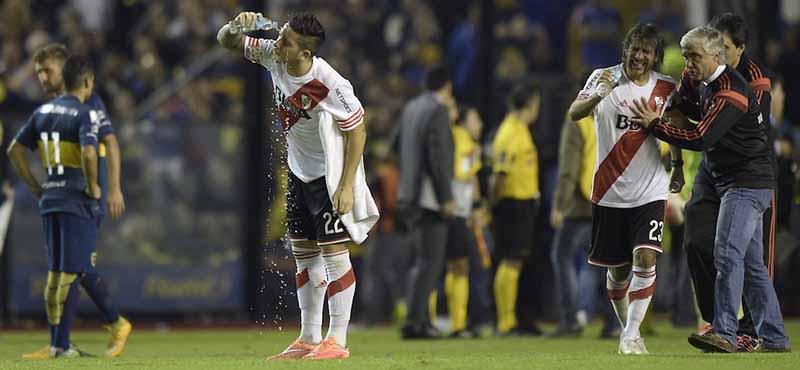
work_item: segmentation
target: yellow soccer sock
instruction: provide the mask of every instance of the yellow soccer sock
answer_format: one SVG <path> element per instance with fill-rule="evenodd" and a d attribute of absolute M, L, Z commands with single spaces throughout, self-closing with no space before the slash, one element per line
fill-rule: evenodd
<path fill-rule="evenodd" d="M 467 321 L 467 308 L 469 296 L 469 283 L 468 276 L 447 272 L 445 279 L 445 292 L 447 297 L 448 309 L 450 317 L 452 323 L 451 328 L 453 332 L 466 329 Z"/>
<path fill-rule="evenodd" d="M 497 308 L 498 324 L 498 330 L 501 334 L 507 332 L 517 326 L 515 310 L 518 288 L 518 281 L 520 274 L 521 268 L 510 265 L 502 262 L 498 269 L 494 282 L 494 289 Z"/>
<path fill-rule="evenodd" d="M 429 316 L 431 324 L 435 324 L 435 320 L 437 315 L 437 294 L 438 294 L 436 290 L 433 290 L 429 296 Z"/>

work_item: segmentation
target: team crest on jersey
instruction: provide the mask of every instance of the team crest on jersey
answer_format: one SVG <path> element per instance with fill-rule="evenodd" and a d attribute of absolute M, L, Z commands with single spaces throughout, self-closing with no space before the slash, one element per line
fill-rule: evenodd
<path fill-rule="evenodd" d="M 310 97 L 306 95 L 302 95 L 301 100 L 302 106 L 304 110 L 307 110 L 311 108 L 312 104 L 312 100 Z"/>
<path fill-rule="evenodd" d="M 309 112 L 317 106 L 327 95 L 329 90 L 322 83 L 315 79 L 307 83 L 298 89 L 293 95 L 286 97 L 276 85 L 274 91 L 274 95 L 277 108 L 277 112 L 283 128 L 287 130 L 302 118 L 307 119 L 311 119 Z"/>
<path fill-rule="evenodd" d="M 660 96 L 655 96 L 654 99 L 656 106 L 659 109 L 664 106 L 664 99 Z"/>

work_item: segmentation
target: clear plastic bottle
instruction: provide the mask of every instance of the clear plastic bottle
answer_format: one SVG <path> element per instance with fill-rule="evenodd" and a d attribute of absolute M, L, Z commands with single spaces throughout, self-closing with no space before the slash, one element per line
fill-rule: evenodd
<path fill-rule="evenodd" d="M 252 29 L 246 27 L 235 20 L 229 21 L 230 33 L 236 33 L 249 32 L 257 30 L 264 30 L 277 29 L 279 26 L 278 22 L 265 17 L 260 13 L 258 13 Z"/>
<path fill-rule="evenodd" d="M 600 83 L 597 87 L 597 95 L 604 98 L 610 94 L 613 89 L 613 87 L 617 85 L 621 79 L 623 74 L 622 68 L 622 64 L 619 64 L 608 68 L 607 70 L 611 72 L 611 79 L 610 83 Z"/>

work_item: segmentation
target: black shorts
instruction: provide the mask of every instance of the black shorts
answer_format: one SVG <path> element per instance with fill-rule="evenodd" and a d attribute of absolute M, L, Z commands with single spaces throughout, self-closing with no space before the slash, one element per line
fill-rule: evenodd
<path fill-rule="evenodd" d="M 475 239 L 471 229 L 468 227 L 466 218 L 456 217 L 449 221 L 446 254 L 446 258 L 449 260 L 468 257 L 472 248 L 475 246 Z"/>
<path fill-rule="evenodd" d="M 508 259 L 525 260 L 533 252 L 539 205 L 538 200 L 526 200 L 502 199 L 493 207 L 493 230 L 496 243 L 495 252 L 497 259 Z"/>
<path fill-rule="evenodd" d="M 641 248 L 653 249 L 658 253 L 662 252 L 661 242 L 665 208 L 665 201 L 655 201 L 633 208 L 618 208 L 606 207 L 593 204 L 592 209 L 592 239 L 588 262 L 594 265 L 606 267 L 617 267 L 632 264 L 633 252 Z"/>
<path fill-rule="evenodd" d="M 309 183 L 305 183 L 289 171 L 288 182 L 287 207 L 287 225 L 290 241 L 317 241 L 317 245 L 328 245 L 346 242 L 351 240 L 350 236 L 345 227 L 341 222 L 337 214 L 333 211 L 324 176 Z"/>

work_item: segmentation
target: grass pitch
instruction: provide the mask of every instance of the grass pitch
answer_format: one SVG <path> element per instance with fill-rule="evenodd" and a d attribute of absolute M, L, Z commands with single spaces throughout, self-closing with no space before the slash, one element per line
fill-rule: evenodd
<path fill-rule="evenodd" d="M 45 330 L 0 332 L 0 370 L 21 369 L 161 369 L 165 370 L 226 369 L 368 369 L 372 370 L 393 369 L 565 369 L 618 370 L 641 369 L 653 370 L 774 369 L 800 369 L 800 353 L 780 354 L 703 354 L 686 344 L 689 330 L 672 328 L 667 322 L 655 325 L 656 334 L 644 337 L 651 356 L 625 357 L 616 354 L 617 341 L 596 339 L 599 329 L 593 326 L 579 339 L 550 340 L 541 338 L 489 338 L 468 340 L 400 341 L 398 329 L 392 328 L 352 329 L 349 340 L 352 356 L 349 360 L 266 362 L 265 357 L 281 350 L 297 335 L 296 330 L 270 331 L 257 329 L 247 330 L 134 330 L 125 353 L 117 359 L 93 358 L 46 360 L 21 360 L 21 354 L 41 348 L 48 340 Z M 108 335 L 100 331 L 77 331 L 71 338 L 83 350 L 96 355 L 102 354 Z M 794 338 L 800 337 L 800 321 L 786 322 L 789 335 Z"/>

